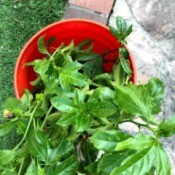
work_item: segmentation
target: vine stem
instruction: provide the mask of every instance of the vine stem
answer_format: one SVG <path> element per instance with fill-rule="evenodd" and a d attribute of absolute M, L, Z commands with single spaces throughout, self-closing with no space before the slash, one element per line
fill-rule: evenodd
<path fill-rule="evenodd" d="M 47 113 L 42 124 L 41 128 L 42 130 L 46 122 L 47 118 L 48 117 L 50 113 L 53 108 L 53 106 L 51 105 L 48 111 L 47 112 Z"/>
<path fill-rule="evenodd" d="M 122 123 L 129 122 L 133 123 L 139 127 L 142 126 L 147 128 L 155 134 L 155 130 L 147 124 L 138 123 L 138 122 L 130 120 L 124 120 L 126 121 L 122 121 L 118 124 Z"/>
<path fill-rule="evenodd" d="M 17 150 L 19 147 L 24 141 L 27 135 L 32 122 L 34 115 L 34 114 L 36 111 L 39 105 L 40 104 L 37 104 L 34 109 L 30 117 L 29 124 L 28 122 L 27 128 L 25 132 L 23 137 L 19 143 L 14 149 L 15 150 Z"/>

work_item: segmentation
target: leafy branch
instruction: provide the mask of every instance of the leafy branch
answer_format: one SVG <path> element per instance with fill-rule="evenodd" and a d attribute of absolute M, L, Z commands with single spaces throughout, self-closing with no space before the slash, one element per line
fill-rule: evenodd
<path fill-rule="evenodd" d="M 162 81 L 157 78 L 152 78 L 145 84 L 136 85 L 129 81 L 132 73 L 128 59 L 129 55 L 127 50 L 124 46 L 126 38 L 132 30 L 132 26 L 128 26 L 122 17 L 117 17 L 116 25 L 117 29 L 110 28 L 112 32 L 117 37 L 121 44 L 118 57 L 113 62 L 112 72 L 105 73 L 104 58 L 102 57 L 111 52 L 104 52 L 104 54 L 100 54 L 93 52 L 93 41 L 88 39 L 76 45 L 71 41 L 69 45 L 62 44 L 51 53 L 47 49 L 47 42 L 42 36 L 38 41 L 38 46 L 39 50 L 43 55 L 43 59 L 32 61 L 25 66 L 32 66 L 38 77 L 31 83 L 34 87 L 34 91 L 30 92 L 27 89 L 21 99 L 9 98 L 4 103 L 4 117 L 6 122 L 0 125 L 0 136 L 7 135 L 15 126 L 22 139 L 18 145 L 11 150 L 0 150 L 0 171 L 2 175 L 27 175 L 31 174 L 38 175 L 72 175 L 76 174 L 81 175 L 129 175 L 127 174 L 140 175 L 170 175 L 171 168 L 168 156 L 160 141 L 161 137 L 168 137 L 174 134 L 175 122 L 175 117 L 159 122 L 155 116 L 161 111 L 164 89 Z M 119 125 L 126 122 L 130 122 L 139 127 L 144 127 L 152 131 L 151 136 L 140 131 L 134 136 L 120 129 Z"/>

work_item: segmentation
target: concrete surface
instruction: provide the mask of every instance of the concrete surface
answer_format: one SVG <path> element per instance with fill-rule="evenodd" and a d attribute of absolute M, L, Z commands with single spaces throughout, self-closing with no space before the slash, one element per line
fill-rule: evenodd
<path fill-rule="evenodd" d="M 163 104 L 163 110 L 162 114 L 158 116 L 161 119 L 164 115 L 167 119 L 175 114 L 175 50 L 175 10 L 174 12 L 175 4 L 174 0 L 134 0 L 116 0 L 113 10 L 113 12 L 109 19 L 109 24 L 115 27 L 115 17 L 119 15 L 125 18 L 129 24 L 133 24 L 133 31 L 131 35 L 128 39 L 128 47 L 135 60 L 136 65 L 138 72 L 138 80 L 144 83 L 151 77 L 158 77 L 164 82 L 165 86 L 165 96 Z M 168 150 L 170 159 L 173 166 L 172 175 L 175 175 L 175 137 L 171 137 L 173 138 L 161 140 L 165 146 L 166 150 Z M 126 126 L 131 130 L 135 131 L 135 128 L 131 126 Z"/>

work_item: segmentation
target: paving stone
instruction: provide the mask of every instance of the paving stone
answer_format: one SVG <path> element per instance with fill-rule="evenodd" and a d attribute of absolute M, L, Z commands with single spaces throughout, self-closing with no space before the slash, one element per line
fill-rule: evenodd
<path fill-rule="evenodd" d="M 174 36 L 175 36 L 175 9 L 175 1 L 173 0 L 150 0 L 152 1 L 144 0 L 127 0 L 128 3 L 134 16 L 137 20 L 144 28 L 147 31 L 156 39 L 159 40 L 170 38 Z"/>
<path fill-rule="evenodd" d="M 158 77 L 164 82 L 165 86 L 165 92 L 163 104 L 162 108 L 163 110 L 159 117 L 165 116 L 167 119 L 175 114 L 175 70 L 174 72 L 175 65 L 175 19 L 175 10 L 174 12 L 175 4 L 175 0 L 154 0 L 150 1 L 146 0 L 117 0 L 115 4 L 114 9 L 109 21 L 109 24 L 115 27 L 115 18 L 119 15 L 124 17 L 128 23 L 133 24 L 133 30 L 132 34 L 128 38 L 128 47 L 129 51 L 132 55 L 135 60 L 136 65 L 138 73 L 138 80 L 144 83 L 151 77 Z M 162 142 L 167 150 L 169 151 L 170 159 L 172 166 L 172 171 L 171 175 L 175 175 L 175 154 L 172 153 L 175 152 L 175 136 L 167 139 L 163 139 Z M 134 131 L 134 128 L 129 128 Z"/>
<path fill-rule="evenodd" d="M 69 5 L 64 15 L 63 19 L 76 18 L 81 18 L 88 19 L 96 21 L 100 23 L 106 24 L 108 19 L 108 15 L 104 14 L 100 14 L 87 9 L 80 7 L 75 6 L 77 5 L 70 4 Z"/>
<path fill-rule="evenodd" d="M 69 0 L 69 3 L 79 6 L 83 7 L 84 8 L 89 9 L 93 11 L 99 12 L 105 14 L 107 14 L 107 16 L 110 12 L 112 8 L 114 1 L 115 0 Z"/>

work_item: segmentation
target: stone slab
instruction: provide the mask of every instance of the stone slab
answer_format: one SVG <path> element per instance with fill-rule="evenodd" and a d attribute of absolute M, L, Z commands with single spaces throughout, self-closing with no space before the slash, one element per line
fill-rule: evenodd
<path fill-rule="evenodd" d="M 77 5 L 69 4 L 67 9 L 64 15 L 63 19 L 77 18 L 88 19 L 96 21 L 100 23 L 106 24 L 108 19 L 108 15 L 104 14 L 100 14 L 87 9 L 80 7 L 75 6 Z"/>
<path fill-rule="evenodd" d="M 110 17 L 109 23 L 115 28 L 115 18 L 119 15 L 125 18 L 128 23 L 133 24 L 133 31 L 131 35 L 127 38 L 128 43 L 127 47 L 135 60 L 136 65 L 138 74 L 138 82 L 145 83 L 152 77 L 158 77 L 164 82 L 165 86 L 165 92 L 164 99 L 162 107 L 162 112 L 157 117 L 161 120 L 163 115 L 167 119 L 175 115 L 175 70 L 174 72 L 175 67 L 175 19 L 175 10 L 174 12 L 175 4 L 175 0 L 169 0 L 168 1 L 162 0 L 154 0 L 150 1 L 146 0 L 117 0 L 114 7 L 112 15 Z M 175 135 L 170 138 L 161 140 L 166 150 L 168 150 L 171 163 L 172 169 L 171 175 L 175 175 Z M 135 131 L 132 125 L 129 129 L 134 133 Z"/>
<path fill-rule="evenodd" d="M 114 1 L 115 0 L 69 0 L 69 4 L 70 2 L 71 4 L 79 6 L 84 8 L 89 9 L 93 11 L 99 12 L 105 14 L 107 14 L 107 16 L 110 12 L 112 8 Z"/>

